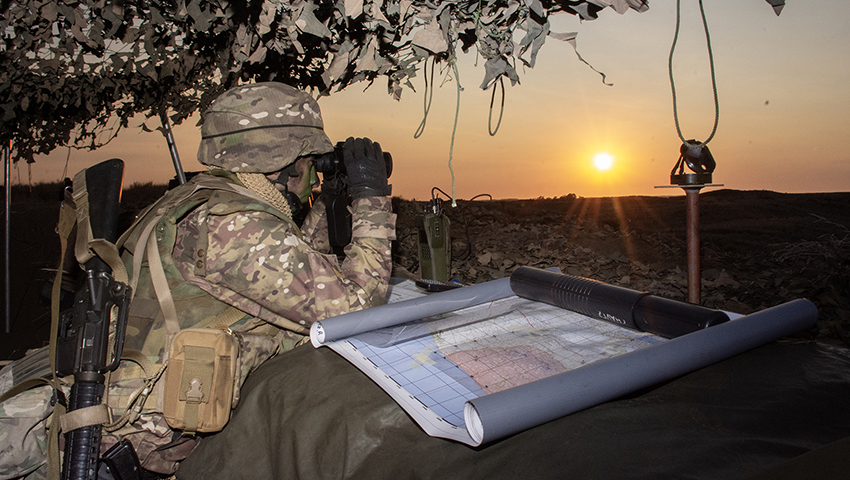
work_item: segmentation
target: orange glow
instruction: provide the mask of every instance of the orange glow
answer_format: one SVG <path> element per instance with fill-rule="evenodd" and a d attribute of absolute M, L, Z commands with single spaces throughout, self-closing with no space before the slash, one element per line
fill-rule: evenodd
<path fill-rule="evenodd" d="M 606 171 L 611 169 L 613 165 L 614 161 L 614 157 L 612 155 L 603 152 L 595 155 L 593 159 L 593 163 L 597 170 L 602 171 Z"/>
<path fill-rule="evenodd" d="M 573 15 L 551 15 L 552 31 L 580 31 L 580 54 L 607 75 L 606 86 L 598 76 L 575 60 L 571 45 L 548 41 L 540 50 L 535 67 L 518 72 L 523 82 L 507 89 L 503 120 L 497 135 L 488 135 L 488 114 L 497 119 L 500 108 L 491 105 L 492 91 L 477 88 L 485 72 L 474 51 L 457 57 L 463 89 L 459 113 L 455 80 L 442 82 L 432 90 L 434 103 L 427 116 L 427 127 L 419 138 L 412 136 L 425 117 L 422 104 L 426 96 L 423 74 L 410 79 L 416 90 L 405 89 L 401 101 L 394 100 L 377 80 L 368 90 L 366 81 L 319 99 L 325 130 L 333 143 L 351 137 L 370 137 L 393 155 L 392 194 L 409 199 L 430 200 L 433 186 L 451 194 L 454 179 L 457 199 L 469 199 L 486 192 L 496 199 L 558 197 L 572 193 L 586 198 L 636 195 L 659 196 L 683 195 L 680 189 L 670 189 L 670 170 L 677 161 L 681 144 L 674 124 L 667 59 L 671 40 L 661 33 L 675 24 L 674 9 L 656 7 L 642 14 L 608 15 L 598 22 L 582 22 Z M 850 128 L 850 90 L 840 81 L 850 75 L 850 62 L 834 62 L 834 46 L 850 39 L 846 23 L 849 2 L 820 2 L 818 9 L 785 10 L 779 18 L 762 2 L 741 2 L 741 8 L 717 9 L 712 26 L 712 47 L 726 67 L 718 82 L 722 115 L 710 148 L 718 164 L 713 180 L 729 189 L 772 190 L 791 193 L 847 191 L 850 187 L 845 137 Z M 37 163 L 16 162 L 12 181 L 26 183 L 31 166 L 33 182 L 58 180 L 111 157 L 125 160 L 125 183 L 170 181 L 175 172 L 168 146 L 159 132 L 141 132 L 139 117 L 112 142 L 94 151 L 60 148 L 35 159 Z M 715 108 L 709 88 L 710 73 L 701 44 L 683 45 L 676 58 L 679 123 L 686 138 L 703 138 L 711 131 Z M 197 115 L 172 128 L 186 172 L 206 169 L 195 160 L 200 138 Z M 613 158 L 607 171 L 594 163 L 595 156 L 604 152 Z M 796 29 L 821 35 L 787 35 L 789 24 Z M 694 5 L 686 17 L 696 20 L 700 17 Z M 451 154 L 453 172 L 447 166 Z M 457 114 L 457 132 L 452 129 Z"/>

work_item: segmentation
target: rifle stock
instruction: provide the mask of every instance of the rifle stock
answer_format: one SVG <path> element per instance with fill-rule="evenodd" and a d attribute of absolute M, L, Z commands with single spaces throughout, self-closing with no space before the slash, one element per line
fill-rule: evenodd
<path fill-rule="evenodd" d="M 68 412 L 100 404 L 105 390 L 105 373 L 114 370 L 120 362 L 130 297 L 130 288 L 114 279 L 110 267 L 97 256 L 85 262 L 84 276 L 75 296 L 74 306 L 61 314 L 59 330 L 56 342 L 56 371 L 59 376 L 74 375 L 74 380 L 68 405 Z M 114 243 L 118 236 L 118 211 L 123 178 L 123 160 L 111 159 L 85 170 L 85 187 L 88 197 L 88 218 L 91 225 L 92 236 Z M 63 469 L 63 479 L 97 479 L 101 425 L 89 425 L 65 433 L 65 455 Z M 109 335 L 113 312 L 117 307 L 117 317 L 114 344 L 110 345 Z M 78 224 L 79 235 L 84 227 Z"/>

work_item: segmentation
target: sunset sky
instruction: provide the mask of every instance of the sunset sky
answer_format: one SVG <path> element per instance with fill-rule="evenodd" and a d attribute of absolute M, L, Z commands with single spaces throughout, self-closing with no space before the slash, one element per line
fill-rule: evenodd
<path fill-rule="evenodd" d="M 497 135 L 488 135 L 490 92 L 478 88 L 484 76 L 483 61 L 471 51 L 459 59 L 461 100 L 453 157 L 457 199 L 467 199 L 483 193 L 498 198 L 555 197 L 572 193 L 583 197 L 638 195 L 680 195 L 682 190 L 654 187 L 667 185 L 681 145 L 675 128 L 667 61 L 676 24 L 675 1 L 650 0 L 650 11 L 620 15 L 607 8 L 596 21 L 582 22 L 567 14 L 551 16 L 553 32 L 577 31 L 578 52 L 614 85 L 603 85 L 600 75 L 579 61 L 571 45 L 549 38 L 541 50 L 534 69 L 519 69 L 522 84 L 506 87 L 504 117 Z M 850 191 L 850 95 L 850 1 L 790 0 L 778 18 L 765 0 L 712 0 L 705 3 L 714 56 L 720 108 L 719 127 L 709 147 L 717 163 L 713 181 L 727 188 L 787 192 Z M 443 63 L 424 133 L 417 139 L 412 138 L 423 117 L 423 75 L 413 79 L 417 92 L 406 89 L 398 103 L 387 94 L 383 79 L 364 92 L 362 83 L 319 100 L 328 134 L 334 142 L 350 136 L 369 136 L 394 155 L 393 193 L 409 199 L 430 199 L 432 186 L 451 194 L 452 180 L 448 164 L 457 93 L 455 80 L 444 81 L 447 72 Z M 715 116 L 706 43 L 696 0 L 683 0 L 682 25 L 673 61 L 682 135 L 702 141 L 711 132 Z M 107 158 L 118 157 L 126 161 L 125 184 L 150 181 L 164 183 L 175 174 L 165 140 L 159 133 L 142 133 L 140 128 L 129 128 L 109 145 L 94 152 L 71 151 L 68 175 Z M 186 171 L 199 170 L 195 155 L 200 137 L 194 118 L 175 128 L 178 149 Z M 33 182 L 61 180 L 68 150 L 62 149 L 32 164 Z M 12 183 L 27 182 L 27 168 L 21 161 L 12 171 Z M 611 156 L 611 167 L 603 171 L 594 165 L 594 157 L 602 152 Z M 492 123 L 498 119 L 498 94 Z"/>

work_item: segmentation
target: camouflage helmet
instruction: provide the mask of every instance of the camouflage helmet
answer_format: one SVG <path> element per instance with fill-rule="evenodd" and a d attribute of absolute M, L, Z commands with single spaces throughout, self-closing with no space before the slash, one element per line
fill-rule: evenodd
<path fill-rule="evenodd" d="M 278 171 L 295 162 L 298 157 L 309 155 L 320 155 L 333 151 L 333 146 L 323 129 L 323 123 L 318 104 L 311 96 L 295 88 L 278 82 L 267 82 L 241 85 L 227 91 L 216 99 L 205 112 L 201 133 L 202 138 L 198 153 L 198 161 L 203 164 L 241 173 L 268 173 Z"/>

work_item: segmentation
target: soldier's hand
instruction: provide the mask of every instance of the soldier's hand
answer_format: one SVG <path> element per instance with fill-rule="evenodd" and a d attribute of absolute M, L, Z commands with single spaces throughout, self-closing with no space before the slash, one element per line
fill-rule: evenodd
<path fill-rule="evenodd" d="M 386 196 L 388 192 L 388 178 L 386 162 L 380 144 L 367 138 L 358 138 L 348 137 L 343 146 L 343 157 L 349 181 L 349 192 L 353 198 L 362 198 L 372 196 Z"/>

